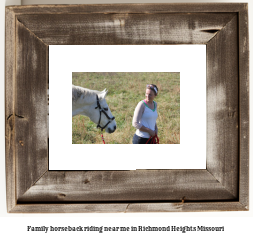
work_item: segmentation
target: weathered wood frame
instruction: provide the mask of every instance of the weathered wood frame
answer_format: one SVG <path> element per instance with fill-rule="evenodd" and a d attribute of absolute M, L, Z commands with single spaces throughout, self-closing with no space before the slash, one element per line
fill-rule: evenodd
<path fill-rule="evenodd" d="M 5 114 L 6 130 L 6 169 L 7 191 L 7 210 L 14 213 L 77 212 L 135 212 L 194 211 L 247 211 L 249 203 L 249 56 L 248 29 L 248 4 L 216 3 L 214 4 L 155 4 L 111 5 L 62 5 L 18 6 L 6 7 L 6 110 Z M 148 170 L 126 171 L 48 171 L 47 101 L 49 45 L 57 44 L 81 44 L 85 45 L 94 44 L 207 44 L 207 163 L 206 170 Z M 189 159 L 193 159 L 195 155 L 189 155 Z"/>

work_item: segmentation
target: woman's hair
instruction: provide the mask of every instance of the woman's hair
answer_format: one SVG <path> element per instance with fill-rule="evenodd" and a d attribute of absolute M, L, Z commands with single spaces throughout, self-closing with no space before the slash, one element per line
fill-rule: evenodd
<path fill-rule="evenodd" d="M 148 84 L 146 87 L 147 89 L 151 89 L 155 94 L 156 96 L 158 93 L 158 87 L 156 85 L 152 84 Z"/>

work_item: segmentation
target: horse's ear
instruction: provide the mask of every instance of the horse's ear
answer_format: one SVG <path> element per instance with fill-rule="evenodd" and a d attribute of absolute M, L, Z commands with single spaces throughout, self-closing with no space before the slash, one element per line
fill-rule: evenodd
<path fill-rule="evenodd" d="M 108 92 L 109 91 L 105 89 L 98 95 L 99 99 L 100 100 L 101 100 L 105 98 Z"/>

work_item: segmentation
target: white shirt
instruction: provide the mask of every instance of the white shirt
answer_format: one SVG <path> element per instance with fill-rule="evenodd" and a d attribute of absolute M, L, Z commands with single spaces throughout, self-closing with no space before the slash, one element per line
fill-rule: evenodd
<path fill-rule="evenodd" d="M 135 134 L 143 138 L 149 138 L 150 136 L 151 135 L 147 132 L 141 131 L 139 129 L 143 126 L 148 128 L 152 130 L 157 132 L 156 121 L 158 116 L 157 111 L 157 104 L 158 103 L 154 102 L 154 110 L 150 109 L 144 101 L 140 101 L 135 109 L 133 120 L 133 126 L 137 129 Z"/>

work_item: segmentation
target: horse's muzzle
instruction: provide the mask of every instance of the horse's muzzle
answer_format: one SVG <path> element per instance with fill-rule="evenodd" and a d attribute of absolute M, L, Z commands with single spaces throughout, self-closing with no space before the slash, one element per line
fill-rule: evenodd
<path fill-rule="evenodd" d="M 115 124 L 114 129 L 108 128 L 108 132 L 111 133 L 112 133 L 116 130 L 116 126 Z"/>

